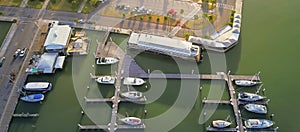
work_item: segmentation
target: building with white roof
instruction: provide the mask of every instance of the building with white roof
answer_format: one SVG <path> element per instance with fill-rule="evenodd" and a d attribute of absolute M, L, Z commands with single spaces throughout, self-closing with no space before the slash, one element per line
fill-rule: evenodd
<path fill-rule="evenodd" d="M 222 52 L 224 52 L 226 51 L 235 45 L 238 41 L 240 35 L 241 21 L 241 15 L 236 13 L 235 13 L 232 27 L 230 26 L 226 26 L 218 31 L 214 33 L 210 36 L 212 38 L 210 39 L 203 38 L 192 36 L 189 37 L 189 41 L 197 44 L 205 46 L 206 49 Z"/>
<path fill-rule="evenodd" d="M 59 25 L 55 23 L 54 23 L 52 27 L 49 31 L 46 39 L 44 45 L 44 47 L 46 51 L 50 51 L 63 52 L 67 46 L 67 45 L 69 42 L 72 32 L 72 30 L 70 26 L 68 25 Z"/>
<path fill-rule="evenodd" d="M 135 33 L 133 32 L 130 37 L 128 42 L 129 48 L 139 49 L 144 50 L 155 52 L 167 55 L 178 57 L 185 59 L 194 59 L 194 57 L 198 56 L 200 51 L 199 46 L 194 45 L 190 42 L 174 39 L 166 37 L 152 35 L 140 33 Z"/>
<path fill-rule="evenodd" d="M 65 58 L 65 56 L 58 56 L 58 53 L 49 53 L 45 52 L 47 53 L 42 54 L 38 62 L 37 67 L 36 67 L 38 71 L 36 72 L 43 73 L 54 73 L 55 71 L 55 69 L 62 69 L 63 67 L 64 62 Z"/>

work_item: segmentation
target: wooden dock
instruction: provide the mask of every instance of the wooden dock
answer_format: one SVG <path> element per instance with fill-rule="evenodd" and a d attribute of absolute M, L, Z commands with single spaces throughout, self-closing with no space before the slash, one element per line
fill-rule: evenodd
<path fill-rule="evenodd" d="M 229 104 L 232 102 L 225 100 L 202 100 L 202 103 L 209 104 Z"/>
<path fill-rule="evenodd" d="M 212 131 L 217 132 L 215 131 L 224 132 L 235 132 L 239 130 L 236 128 L 221 128 L 223 129 L 211 127 L 207 127 L 206 130 L 208 131 Z"/>
<path fill-rule="evenodd" d="M 113 98 L 88 98 L 86 97 L 84 98 L 86 103 L 97 103 L 112 102 L 113 100 Z M 143 98 L 132 100 L 134 99 L 123 98 L 121 98 L 117 101 L 122 102 L 130 102 L 139 103 L 143 103 L 147 101 L 146 97 L 144 96 Z"/>
<path fill-rule="evenodd" d="M 95 55 L 96 58 L 105 57 L 103 51 L 105 50 L 103 50 L 105 47 L 107 43 L 109 35 L 110 35 L 110 30 L 106 31 L 106 32 L 102 41 L 103 42 L 98 42 L 98 45 Z"/>
<path fill-rule="evenodd" d="M 109 130 L 109 131 L 111 130 L 110 125 L 84 125 L 78 124 L 79 129 L 82 130 L 97 130 L 101 129 L 104 130 Z M 116 126 L 114 130 L 112 131 L 115 131 L 117 129 L 124 129 L 122 130 L 129 129 L 145 129 L 146 127 L 146 125 L 144 124 L 140 124 L 142 125 L 133 125 L 135 126 L 129 125 L 114 125 Z"/>
<path fill-rule="evenodd" d="M 238 103 L 238 101 L 236 97 L 235 90 L 233 86 L 232 81 L 234 79 L 230 78 L 233 77 L 227 74 L 226 79 L 225 77 L 225 81 L 227 81 L 228 89 L 229 89 L 230 97 L 231 105 L 232 105 L 235 117 L 235 119 L 237 126 L 239 132 L 244 132 L 244 128 L 242 119 L 241 114 L 239 110 Z M 239 77 L 237 76 L 232 76 L 237 78 Z M 244 77 L 243 75 L 242 77 Z"/>
<path fill-rule="evenodd" d="M 13 117 L 24 118 L 30 118 L 35 117 L 39 117 L 39 114 L 35 113 L 37 114 L 24 113 L 20 113 L 18 114 L 13 114 Z"/>

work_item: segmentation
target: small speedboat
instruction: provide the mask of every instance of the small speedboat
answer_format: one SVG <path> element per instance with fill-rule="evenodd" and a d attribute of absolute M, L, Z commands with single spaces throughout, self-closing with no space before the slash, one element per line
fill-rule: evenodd
<path fill-rule="evenodd" d="M 246 128 L 253 129 L 259 129 L 271 127 L 273 124 L 273 122 L 269 120 L 263 119 L 247 119 L 249 120 L 245 120 L 244 123 Z"/>
<path fill-rule="evenodd" d="M 253 86 L 257 84 L 260 84 L 262 82 L 258 82 L 250 80 L 235 80 L 235 84 L 239 86 Z"/>
<path fill-rule="evenodd" d="M 102 58 L 97 58 L 96 63 L 96 64 L 101 65 L 107 65 L 116 63 L 120 60 L 118 58 L 110 57 L 100 57 Z"/>
<path fill-rule="evenodd" d="M 32 95 L 28 95 L 20 98 L 22 100 L 26 102 L 38 102 L 44 100 L 44 95 L 42 94 L 30 94 Z"/>
<path fill-rule="evenodd" d="M 49 82 L 31 82 L 27 83 L 24 87 L 24 90 L 31 91 L 42 92 L 46 92 L 51 90 L 52 88 L 52 84 Z"/>
<path fill-rule="evenodd" d="M 135 85 L 135 86 L 144 84 L 146 82 L 144 80 L 140 78 L 126 77 L 125 79 L 124 77 L 123 84 L 126 85 Z"/>
<path fill-rule="evenodd" d="M 223 120 L 216 120 L 212 122 L 213 127 L 219 128 L 223 128 L 227 127 L 231 125 L 231 123 Z"/>
<path fill-rule="evenodd" d="M 261 100 L 266 98 L 267 97 L 263 96 L 257 94 L 244 92 L 242 92 L 238 94 L 238 99 L 244 101 L 256 101 Z"/>
<path fill-rule="evenodd" d="M 253 104 L 246 104 L 244 107 L 245 109 L 251 112 L 257 113 L 260 114 L 267 114 L 267 107 L 265 105 Z"/>
<path fill-rule="evenodd" d="M 125 117 L 127 118 L 119 119 L 126 124 L 131 125 L 137 125 L 141 124 L 141 119 L 140 119 L 136 117 Z"/>
<path fill-rule="evenodd" d="M 121 93 L 121 96 L 131 99 L 137 99 L 142 98 L 143 94 L 142 96 L 142 92 L 136 91 L 127 91 L 129 92 Z"/>
<path fill-rule="evenodd" d="M 116 79 L 115 77 L 111 76 L 101 76 L 95 79 L 98 83 L 105 84 L 114 84 Z"/>

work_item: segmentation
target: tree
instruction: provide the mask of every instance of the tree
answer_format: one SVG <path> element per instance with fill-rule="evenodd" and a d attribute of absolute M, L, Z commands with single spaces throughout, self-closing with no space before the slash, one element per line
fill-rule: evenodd
<path fill-rule="evenodd" d="M 96 5 L 98 1 L 99 0 L 89 0 L 90 5 L 95 6 L 96 6 Z"/>
<path fill-rule="evenodd" d="M 3 15 L 4 14 L 3 11 L 0 11 L 0 15 Z"/>
<path fill-rule="evenodd" d="M 141 15 L 140 20 L 141 21 L 143 21 L 143 17 Z"/>
<path fill-rule="evenodd" d="M 149 21 L 151 21 L 152 17 L 152 15 L 150 13 L 148 16 Z"/>
<path fill-rule="evenodd" d="M 159 16 L 156 20 L 158 24 L 160 20 L 160 19 Z"/>
<path fill-rule="evenodd" d="M 70 3 L 75 4 L 77 3 L 77 0 L 71 0 L 73 1 Z"/>
<path fill-rule="evenodd" d="M 78 22 L 78 18 L 74 18 L 74 22 Z"/>
<path fill-rule="evenodd" d="M 183 14 L 184 13 L 184 9 L 180 9 L 180 14 Z"/>
<path fill-rule="evenodd" d="M 188 32 L 186 32 L 185 34 L 184 32 L 184 36 L 186 40 L 187 42 L 188 40 L 188 38 L 192 35 Z"/>
<path fill-rule="evenodd" d="M 196 29 L 196 28 L 195 24 L 199 17 L 198 15 L 194 15 L 194 29 Z"/>
<path fill-rule="evenodd" d="M 124 13 L 122 13 L 123 18 L 125 18 L 126 14 Z"/>

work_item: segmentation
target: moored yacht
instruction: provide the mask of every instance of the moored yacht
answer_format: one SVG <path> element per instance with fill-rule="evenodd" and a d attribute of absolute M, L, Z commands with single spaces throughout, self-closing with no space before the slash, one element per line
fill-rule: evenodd
<path fill-rule="evenodd" d="M 230 122 L 222 120 L 216 120 L 212 122 L 213 127 L 220 128 L 224 128 L 229 126 L 232 124 Z"/>
<path fill-rule="evenodd" d="M 118 58 L 110 57 L 100 57 L 102 58 L 97 58 L 96 63 L 96 64 L 101 65 L 107 65 L 116 63 L 120 60 Z"/>
<path fill-rule="evenodd" d="M 260 84 L 262 82 L 258 82 L 250 80 L 235 80 L 235 84 L 239 86 L 253 86 L 257 84 Z"/>
<path fill-rule="evenodd" d="M 126 77 L 125 79 L 124 77 L 123 84 L 126 85 L 135 85 L 135 86 L 144 84 L 146 82 L 144 80 L 140 78 Z"/>
<path fill-rule="evenodd" d="M 99 76 L 99 77 L 95 79 L 98 83 L 103 84 L 114 84 L 116 79 L 115 77 L 111 76 Z"/>
<path fill-rule="evenodd" d="M 31 82 L 27 83 L 24 87 L 24 90 L 31 91 L 42 92 L 46 92 L 51 90 L 52 88 L 52 84 L 48 82 Z"/>
<path fill-rule="evenodd" d="M 238 99 L 244 101 L 256 101 L 261 100 L 266 98 L 267 97 L 263 96 L 257 94 L 244 92 L 242 92 L 238 94 Z"/>
<path fill-rule="evenodd" d="M 247 119 L 249 120 L 245 120 L 244 123 L 246 128 L 253 129 L 259 129 L 271 127 L 273 124 L 273 122 L 269 120 L 263 119 Z"/>
<path fill-rule="evenodd" d="M 20 98 L 22 100 L 26 102 L 38 102 L 44 100 L 44 95 L 42 94 L 30 94 L 32 95 L 28 95 Z"/>
<path fill-rule="evenodd" d="M 137 125 L 141 124 L 141 119 L 140 119 L 136 117 L 125 117 L 127 118 L 119 119 L 126 124 L 131 125 Z"/>
<path fill-rule="evenodd" d="M 246 104 L 244 107 L 245 109 L 251 112 L 257 113 L 260 114 L 267 114 L 267 107 L 265 105 L 255 104 Z"/>
<path fill-rule="evenodd" d="M 143 97 L 142 92 L 136 91 L 127 91 L 129 92 L 121 93 L 121 96 L 131 99 L 138 99 L 142 97 L 142 95 Z"/>

